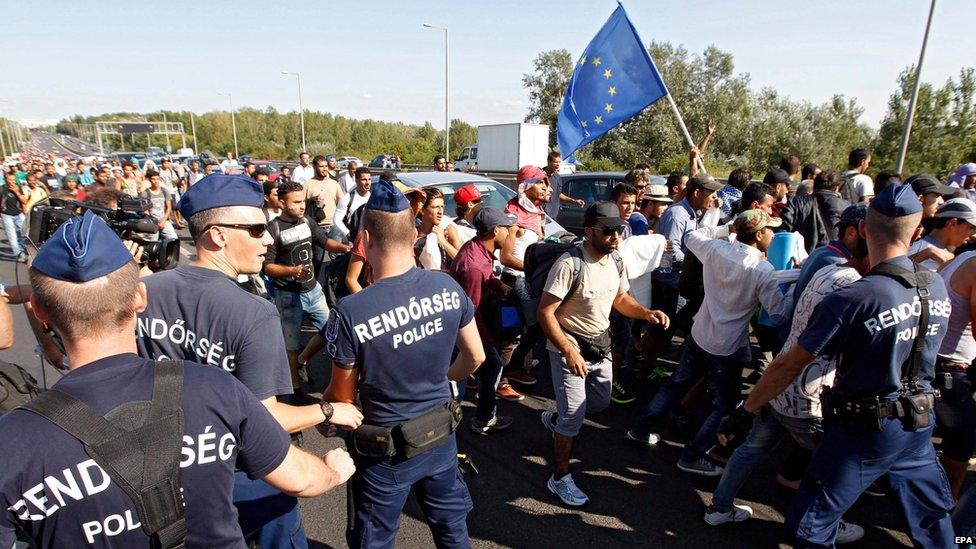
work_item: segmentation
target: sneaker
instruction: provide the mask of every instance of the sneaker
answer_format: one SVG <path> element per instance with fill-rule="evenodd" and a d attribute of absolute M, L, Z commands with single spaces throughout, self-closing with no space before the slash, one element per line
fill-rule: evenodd
<path fill-rule="evenodd" d="M 701 458 L 693 461 L 678 460 L 677 465 L 678 469 L 685 472 L 709 477 L 720 476 L 724 469 L 706 458 Z"/>
<path fill-rule="evenodd" d="M 626 432 L 625 439 L 629 440 L 648 447 L 651 447 L 657 444 L 660 440 L 660 436 L 655 433 L 651 433 L 645 436 L 641 435 L 635 430 L 631 429 Z"/>
<path fill-rule="evenodd" d="M 543 411 L 541 415 L 541 420 L 545 427 L 553 434 L 555 434 L 556 413 L 551 411 Z"/>
<path fill-rule="evenodd" d="M 742 522 L 752 517 L 753 511 L 751 507 L 744 505 L 733 505 L 732 511 L 724 512 L 716 510 L 715 507 L 710 505 L 706 510 L 704 519 L 707 524 L 714 526 L 718 526 L 727 523 L 731 523 Z"/>
<path fill-rule="evenodd" d="M 501 384 L 496 392 L 497 397 L 511 401 L 520 401 L 524 399 L 524 395 L 514 390 L 510 384 L 506 382 Z"/>
<path fill-rule="evenodd" d="M 497 415 L 486 422 L 480 421 L 474 417 L 471 422 L 471 429 L 476 433 L 484 435 L 494 432 L 506 430 L 512 425 L 513 421 L 511 417 Z"/>
<path fill-rule="evenodd" d="M 635 401 L 636 397 L 621 384 L 615 380 L 612 385 L 611 395 L 611 399 L 614 403 L 624 405 L 629 404 Z"/>
<path fill-rule="evenodd" d="M 855 524 L 840 520 L 836 540 L 836 544 L 842 544 L 851 543 L 859 540 L 865 535 L 865 530 L 861 527 Z"/>
<path fill-rule="evenodd" d="M 582 506 L 588 502 L 588 497 L 577 487 L 570 474 L 568 474 L 557 481 L 553 474 L 547 482 L 548 489 L 562 500 L 566 505 L 573 506 Z"/>
<path fill-rule="evenodd" d="M 511 382 L 515 382 L 527 386 L 535 385 L 537 383 L 537 379 L 529 374 L 527 371 L 521 370 L 515 371 L 507 374 L 507 379 Z"/>

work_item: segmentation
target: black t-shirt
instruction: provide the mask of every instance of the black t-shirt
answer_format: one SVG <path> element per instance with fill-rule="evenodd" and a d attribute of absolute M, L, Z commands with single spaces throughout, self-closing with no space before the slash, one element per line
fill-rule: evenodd
<path fill-rule="evenodd" d="M 5 185 L 4 185 L 0 201 L 2 201 L 2 213 L 6 215 L 11 215 L 15 216 L 24 212 L 18 196 Z"/>
<path fill-rule="evenodd" d="M 28 411 L 15 411 L 0 417 L 0 443 L 3 449 L 3 465 L 0 470 L 0 547 L 13 547 L 17 529 L 22 529 L 41 547 L 149 547 L 135 504 L 86 453 L 81 442 L 48 420 Z M 187 547 L 245 548 L 232 500 L 235 466 L 253 478 L 262 478 L 276 469 L 284 460 L 289 448 L 290 438 L 260 402 L 239 382 L 218 369 L 185 363 L 182 401 L 184 432 L 180 466 L 188 534 Z M 130 353 L 104 358 L 67 373 L 54 387 L 76 398 L 103 415 L 125 403 L 151 400 L 154 374 L 153 362 Z"/>
<path fill-rule="evenodd" d="M 40 180 L 47 185 L 49 189 L 54 190 L 60 190 L 63 186 L 63 177 L 56 173 L 52 175 L 43 174 Z"/>
<path fill-rule="evenodd" d="M 316 283 L 313 264 L 313 243 L 318 246 L 324 248 L 328 238 L 326 232 L 305 216 L 293 222 L 283 220 L 280 216 L 268 222 L 268 226 L 274 241 L 269 247 L 264 261 L 265 265 L 271 263 L 288 266 L 307 265 L 307 275 L 303 278 L 271 278 L 276 289 L 292 292 L 307 292 L 312 290 Z"/>
<path fill-rule="evenodd" d="M 220 271 L 188 265 L 181 265 L 173 269 L 156 273 L 142 279 L 147 288 L 148 300 L 147 308 L 139 315 L 136 336 L 139 355 L 152 359 L 179 358 L 217 366 L 233 374 L 261 400 L 293 392 L 279 313 L 273 304 L 238 287 L 235 281 Z"/>
<path fill-rule="evenodd" d="M 324 333 L 329 352 L 340 366 L 360 369 L 359 387 L 365 421 L 374 425 L 395 426 L 444 404 L 451 397 L 447 375 L 459 330 L 472 321 L 474 314 L 472 302 L 455 280 L 445 273 L 414 268 L 402 275 L 378 280 L 360 292 L 344 297 L 331 312 Z"/>

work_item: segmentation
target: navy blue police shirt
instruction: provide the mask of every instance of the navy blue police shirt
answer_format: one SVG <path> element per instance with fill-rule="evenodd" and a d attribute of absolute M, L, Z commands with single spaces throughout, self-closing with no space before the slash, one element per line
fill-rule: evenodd
<path fill-rule="evenodd" d="M 82 443 L 52 423 L 31 412 L 17 410 L 0 417 L 0 439 L 3 443 L 0 477 L 0 547 L 12 547 L 17 529 L 27 533 L 41 547 L 149 547 L 135 504 L 86 453 Z M 245 548 L 232 500 L 235 466 L 255 479 L 265 477 L 282 463 L 289 449 L 290 438 L 262 404 L 238 381 L 218 368 L 185 362 L 182 402 L 184 429 L 180 466 L 188 533 L 187 547 Z M 93 362 L 66 374 L 54 387 L 74 397 L 104 415 L 124 403 L 151 400 L 155 362 L 130 354 L 120 354 Z"/>
<path fill-rule="evenodd" d="M 241 289 L 235 281 L 220 271 L 188 265 L 181 265 L 171 270 L 159 272 L 142 279 L 147 288 L 148 302 L 146 310 L 139 314 L 136 335 L 139 356 L 160 360 L 168 358 L 183 359 L 216 366 L 233 374 L 261 400 L 293 392 L 279 313 L 272 303 Z"/>
<path fill-rule="evenodd" d="M 910 354 L 921 311 L 921 305 L 915 288 L 907 288 L 898 281 L 887 276 L 869 275 L 824 298 L 811 317 L 807 327 L 798 340 L 800 346 L 815 356 L 826 355 L 839 357 L 835 388 L 856 397 L 869 396 L 890 397 L 901 389 L 902 366 Z M 938 276 L 929 286 L 929 319 L 925 334 L 922 363 L 919 376 L 920 386 L 929 388 L 934 375 L 934 362 L 947 328 L 951 307 L 944 281 Z M 909 270 L 914 268 L 908 257 L 900 256 L 887 262 Z"/>
<path fill-rule="evenodd" d="M 395 426 L 446 403 L 451 396 L 447 377 L 459 330 L 473 320 L 474 306 L 455 280 L 445 273 L 413 268 L 402 275 L 381 279 L 359 292 L 343 298 L 332 311 L 324 332 L 330 354 L 338 366 L 359 369 L 358 388 L 363 408 L 364 420 L 370 424 L 382 426 Z"/>

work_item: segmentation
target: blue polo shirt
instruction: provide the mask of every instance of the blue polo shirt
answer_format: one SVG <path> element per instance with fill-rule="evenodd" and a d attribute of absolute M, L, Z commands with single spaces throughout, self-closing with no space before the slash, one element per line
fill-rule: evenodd
<path fill-rule="evenodd" d="M 3 449 L 3 465 L 0 470 L 0 547 L 12 547 L 18 529 L 23 529 L 40 547 L 149 547 L 149 540 L 143 529 L 134 503 L 86 453 L 81 442 L 54 424 L 31 412 L 15 411 L 0 417 L 0 445 Z M 264 406 L 236 378 L 217 368 L 189 362 L 185 363 L 182 402 L 184 433 L 180 466 L 188 534 L 187 547 L 246 548 L 232 501 L 235 465 L 253 478 L 262 478 L 277 468 L 285 459 L 291 440 Z M 125 403 L 151 400 L 154 376 L 154 362 L 131 354 L 121 354 L 104 358 L 69 372 L 53 387 L 73 396 L 103 415 Z"/>
<path fill-rule="evenodd" d="M 814 355 L 839 356 L 835 387 L 857 397 L 879 396 L 888 397 L 900 390 L 903 364 L 910 353 L 921 310 L 916 290 L 904 286 L 898 281 L 886 276 L 869 274 L 865 277 L 824 298 L 811 317 L 797 344 Z M 923 363 L 919 374 L 920 386 L 929 387 L 934 375 L 934 362 L 947 328 L 951 307 L 944 281 L 938 276 L 929 286 L 929 318 L 923 350 Z M 905 255 L 887 261 L 911 271 L 914 265 Z"/>
<path fill-rule="evenodd" d="M 699 221 L 698 216 L 686 198 L 665 210 L 654 233 L 663 235 L 671 243 L 672 251 L 664 253 L 671 254 L 671 269 L 658 269 L 655 273 L 655 280 L 677 289 L 680 282 L 681 264 L 684 258 L 684 237 L 689 233 L 697 229 Z"/>
<path fill-rule="evenodd" d="M 451 396 L 447 375 L 452 359 L 459 330 L 473 320 L 474 307 L 458 283 L 446 273 L 413 268 L 402 275 L 380 279 L 362 291 L 343 298 L 332 311 L 324 332 L 330 354 L 338 366 L 359 369 L 359 392 L 363 406 L 364 422 L 380 426 L 395 426 L 446 403 Z"/>

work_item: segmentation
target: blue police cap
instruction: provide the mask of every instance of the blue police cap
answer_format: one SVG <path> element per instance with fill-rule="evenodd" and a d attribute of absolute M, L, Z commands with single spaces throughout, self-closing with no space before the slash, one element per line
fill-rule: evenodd
<path fill-rule="evenodd" d="M 910 185 L 890 185 L 879 194 L 872 199 L 870 203 L 870 208 L 887 217 L 901 217 L 922 212 L 922 206 L 917 195 Z"/>
<path fill-rule="evenodd" d="M 380 180 L 371 186 L 370 197 L 365 206 L 368 209 L 376 210 L 394 213 L 402 211 L 410 208 L 410 203 L 399 189 L 391 183 L 385 180 Z"/>
<path fill-rule="evenodd" d="M 64 281 L 81 283 L 105 276 L 119 269 L 133 260 L 133 256 L 118 237 L 101 218 L 87 210 L 83 216 L 72 218 L 64 222 L 40 248 L 32 264 L 33 268 L 50 277 Z"/>
<path fill-rule="evenodd" d="M 249 177 L 238 175 L 228 175 L 216 173 L 204 177 L 189 189 L 183 196 L 178 204 L 178 208 L 183 217 L 188 220 L 196 213 L 214 208 L 234 206 L 243 206 L 262 207 L 264 203 L 263 186 Z"/>

